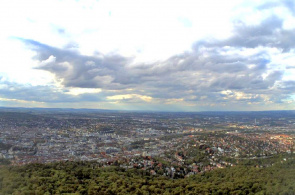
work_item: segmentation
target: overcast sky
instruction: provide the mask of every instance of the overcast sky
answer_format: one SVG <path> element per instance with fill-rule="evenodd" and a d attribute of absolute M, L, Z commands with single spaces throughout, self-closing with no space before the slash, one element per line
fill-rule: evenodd
<path fill-rule="evenodd" d="M 1 0 L 0 8 L 0 106 L 19 107 L 52 107 L 136 110 L 193 111 L 216 110 L 290 110 L 295 108 L 295 0 L 208 0 L 204 1 L 188 0 L 107 0 L 96 1 L 86 0 L 81 1 L 67 0 L 39 0 L 33 1 L 25 0 Z"/>

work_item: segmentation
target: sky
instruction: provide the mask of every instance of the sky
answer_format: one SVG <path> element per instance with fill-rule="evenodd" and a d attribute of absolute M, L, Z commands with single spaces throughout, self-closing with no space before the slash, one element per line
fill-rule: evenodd
<path fill-rule="evenodd" d="M 172 111 L 247 111 L 270 110 L 295 110 L 295 0 L 208 0 L 204 1 L 188 0 L 82 0 L 39 0 L 1 0 L 0 8 L 0 106 L 14 107 L 79 108 L 127 110 Z"/>

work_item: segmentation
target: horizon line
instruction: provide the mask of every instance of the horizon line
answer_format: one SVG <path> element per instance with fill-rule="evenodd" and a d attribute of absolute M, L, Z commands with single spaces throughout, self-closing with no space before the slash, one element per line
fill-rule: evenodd
<path fill-rule="evenodd" d="M 161 112 L 165 112 L 170 113 L 168 112 L 175 113 L 193 113 L 212 112 L 275 112 L 286 111 L 284 112 L 291 111 L 295 111 L 295 110 L 247 110 L 249 111 L 241 110 L 213 110 L 195 111 L 180 111 L 162 110 L 122 110 L 112 109 L 94 108 L 70 108 L 52 107 L 54 108 L 48 107 L 14 107 L 4 106 L 0 106 L 0 109 L 51 109 L 70 110 L 83 110 L 102 111 L 123 112 L 156 112 L 160 113 Z"/>

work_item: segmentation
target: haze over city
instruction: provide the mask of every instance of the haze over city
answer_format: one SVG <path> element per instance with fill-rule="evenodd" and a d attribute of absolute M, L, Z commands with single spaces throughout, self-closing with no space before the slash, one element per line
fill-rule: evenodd
<path fill-rule="evenodd" d="M 200 1 L 154 1 L 128 0 L 116 1 L 112 0 L 92 1 L 27 1 L 12 0 L 0 2 L 1 29 L 0 34 L 0 106 L 9 107 L 87 108 L 126 110 L 179 111 L 238 110 L 294 110 L 295 68 L 294 41 L 295 33 L 295 4 L 293 0 L 271 1 L 256 1 L 252 0 L 220 1 L 216 0 Z"/>

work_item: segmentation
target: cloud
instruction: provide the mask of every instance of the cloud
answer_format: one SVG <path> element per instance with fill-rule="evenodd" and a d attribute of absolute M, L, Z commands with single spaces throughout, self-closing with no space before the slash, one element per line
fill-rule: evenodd
<path fill-rule="evenodd" d="M 294 6 L 295 8 L 295 2 L 292 0 L 282 0 L 280 1 L 269 1 L 265 3 L 264 3 L 259 6 L 258 7 L 259 10 L 270 9 L 276 8 L 279 7 L 284 7 L 295 16 L 295 11 Z"/>
<path fill-rule="evenodd" d="M 78 91 L 74 89 L 60 89 L 54 86 L 39 86 L 25 85 L 11 82 L 0 79 L 0 98 L 5 98 L 3 99 L 10 100 L 17 99 L 23 101 L 29 102 L 50 103 L 55 103 L 70 102 L 74 103 L 81 102 L 95 102 L 104 101 L 105 97 L 104 93 L 100 93 L 100 91 L 92 91 L 90 90 Z"/>
<path fill-rule="evenodd" d="M 283 24 L 284 20 L 275 15 L 273 15 L 263 20 L 259 25 L 249 25 L 242 21 L 238 21 L 234 24 L 234 28 L 233 35 L 227 39 L 219 41 L 220 40 L 213 40 L 209 41 L 203 40 L 196 43 L 194 47 L 197 49 L 205 45 L 207 47 L 223 47 L 221 46 L 237 47 L 253 48 L 261 46 L 262 47 L 273 47 L 281 49 L 285 52 L 289 51 L 295 47 L 295 41 L 294 39 L 295 33 L 294 29 L 287 30 L 283 29 Z"/>
<path fill-rule="evenodd" d="M 87 56 L 79 54 L 76 50 L 66 49 L 61 49 L 53 47 L 32 40 L 20 39 L 28 45 L 30 49 L 37 52 L 37 55 L 33 59 L 40 61 L 39 65 L 37 69 L 45 70 L 50 72 L 54 74 L 56 78 L 61 80 L 63 85 L 67 87 L 94 88 L 112 88 L 117 89 L 120 87 L 116 83 L 116 79 L 120 77 L 120 71 L 124 72 L 124 68 L 130 59 L 117 55 L 103 55 L 98 53 L 96 56 Z M 124 83 L 125 78 L 121 78 L 121 83 Z"/>
<path fill-rule="evenodd" d="M 260 46 L 256 51 L 247 52 L 236 45 L 230 47 L 226 45 L 222 46 L 217 44 L 212 46 L 205 44 L 191 52 L 176 55 L 166 60 L 153 63 L 140 64 L 132 65 L 132 59 L 116 55 L 112 55 L 84 56 L 75 51 L 64 49 L 59 49 L 31 40 L 22 40 L 32 49 L 38 53 L 34 58 L 40 62 L 38 69 L 46 70 L 52 73 L 60 80 L 64 87 L 85 88 L 98 88 L 104 91 L 106 96 L 106 100 L 113 100 L 126 103 L 144 102 L 149 103 L 161 102 L 165 104 L 171 104 L 171 102 L 186 102 L 192 104 L 197 104 L 203 101 L 210 103 L 221 104 L 228 102 L 264 102 L 266 98 L 268 101 L 279 102 L 293 93 L 284 88 L 293 84 L 282 81 L 284 70 L 274 70 L 268 65 L 271 63 L 268 48 Z M 227 90 L 233 91 L 229 94 L 222 93 Z"/>
<path fill-rule="evenodd" d="M 191 50 L 173 55 L 168 58 L 150 62 L 138 62 L 135 57 L 128 57 L 115 53 L 105 54 L 98 52 L 92 55 L 81 54 L 78 46 L 72 47 L 70 42 L 66 47 L 55 47 L 30 39 L 20 39 L 28 48 L 36 53 L 34 59 L 38 64 L 36 69 L 50 72 L 61 85 L 62 92 L 54 90 L 54 87 L 30 86 L 33 92 L 37 90 L 39 94 L 25 93 L 26 100 L 33 100 L 35 95 L 46 94 L 39 100 L 46 102 L 58 101 L 69 102 L 89 101 L 108 102 L 114 102 L 132 106 L 136 104 L 148 106 L 163 105 L 191 106 L 192 108 L 225 107 L 230 108 L 233 103 L 239 108 L 249 105 L 257 105 L 269 107 L 269 105 L 286 104 L 294 93 L 295 84 L 293 80 L 287 79 L 293 65 L 283 59 L 285 55 L 294 56 L 295 46 L 295 29 L 285 28 L 285 19 L 272 12 L 260 21 L 251 24 L 241 19 L 233 19 L 233 27 L 231 35 L 223 39 L 205 38 L 196 42 Z M 257 7 L 258 10 L 269 10 L 273 7 L 290 6 L 291 1 L 285 1 L 281 4 L 274 2 Z M 5 98 L 12 98 L 23 93 L 20 86 L 15 92 L 4 90 Z M 177 48 L 177 43 L 173 46 Z"/>

